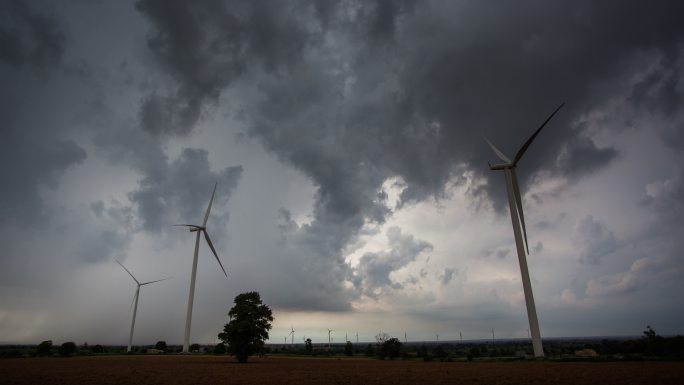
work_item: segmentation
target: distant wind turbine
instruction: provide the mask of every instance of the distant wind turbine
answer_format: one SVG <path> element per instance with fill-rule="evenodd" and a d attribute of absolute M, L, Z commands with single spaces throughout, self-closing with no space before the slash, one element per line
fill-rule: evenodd
<path fill-rule="evenodd" d="M 291 325 L 291 333 L 290 331 L 291 339 L 291 346 L 293 346 L 294 337 L 295 333 L 295 331 Z"/>
<path fill-rule="evenodd" d="M 332 339 L 331 338 L 331 333 L 334 331 L 330 329 L 326 329 L 328 330 L 329 342 L 328 346 L 328 350 L 330 350 L 331 343 Z"/>
<path fill-rule="evenodd" d="M 216 183 L 213 190 L 211 198 L 206 211 L 202 225 L 182 224 L 174 225 L 177 226 L 184 226 L 189 227 L 189 232 L 197 232 L 194 253 L 188 302 L 183 347 L 183 353 L 189 353 L 189 344 L 194 295 L 199 250 L 200 238 L 200 233 L 203 233 L 205 239 L 221 268 L 224 274 L 227 278 L 227 274 L 219 258 L 212 242 L 207 232 L 206 227 L 213 201 L 217 185 Z"/>
<path fill-rule="evenodd" d="M 152 281 L 140 283 L 126 267 L 119 261 L 116 258 L 115 260 L 133 279 L 136 282 L 137 286 L 134 296 L 132 305 L 133 307 L 133 311 L 127 349 L 126 351 L 130 353 L 132 346 L 132 340 L 137 311 L 139 297 L 140 287 L 146 285 L 166 280 L 168 278 Z"/>
<path fill-rule="evenodd" d="M 521 195 L 516 173 L 517 164 L 520 160 L 532 142 L 554 115 L 564 106 L 563 102 L 540 126 L 518 151 L 512 162 L 508 157 L 507 157 L 487 139 L 485 139 L 494 152 L 504 163 L 496 165 L 489 164 L 490 170 L 503 170 L 505 175 L 509 207 L 511 216 L 522 279 L 523 286 L 535 357 L 543 357 L 544 353 L 541 338 L 536 310 L 534 301 L 526 258 L 526 252 L 529 253 L 529 248 L 527 240 L 526 229 L 522 205 Z"/>

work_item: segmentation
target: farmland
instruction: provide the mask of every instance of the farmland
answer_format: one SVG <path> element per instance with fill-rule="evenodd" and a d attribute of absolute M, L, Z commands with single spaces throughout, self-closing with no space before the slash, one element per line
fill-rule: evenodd
<path fill-rule="evenodd" d="M 264 357 L 254 358 L 247 364 L 238 364 L 229 356 L 185 355 L 116 355 L 63 358 L 21 358 L 0 360 L 0 376 L 3 384 L 34 384 L 39 383 L 62 384 L 114 384 L 129 383 L 152 384 L 189 384 L 198 383 L 249 384 L 278 383 L 283 384 L 529 384 L 594 384 L 599 380 L 602 385 L 619 384 L 684 384 L 684 361 L 596 362 L 560 362 L 546 361 L 432 362 L 351 358 L 306 358 Z"/>

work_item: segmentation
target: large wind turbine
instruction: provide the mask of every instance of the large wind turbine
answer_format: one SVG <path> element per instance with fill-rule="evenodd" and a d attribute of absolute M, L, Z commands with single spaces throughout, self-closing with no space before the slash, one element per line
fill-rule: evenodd
<path fill-rule="evenodd" d="M 219 258 L 212 242 L 207 232 L 206 227 L 213 201 L 217 185 L 216 183 L 213 190 L 211 198 L 206 211 L 202 225 L 180 224 L 175 226 L 188 226 L 190 232 L 197 232 L 194 253 L 188 302 L 183 347 L 183 353 L 189 353 L 189 344 L 192 314 L 196 276 L 200 238 L 200 233 L 203 233 L 206 241 L 225 275 L 228 276 Z"/>
<path fill-rule="evenodd" d="M 518 151 L 515 157 L 512 161 L 507 157 L 487 139 L 485 139 L 489 145 L 496 154 L 504 163 L 496 165 L 489 164 L 490 170 L 503 170 L 505 174 L 508 200 L 514 234 L 522 279 L 529 323 L 532 336 L 533 348 L 535 357 L 543 357 L 544 354 L 530 279 L 526 258 L 526 254 L 530 252 L 527 240 L 525 223 L 522 205 L 521 195 L 516 173 L 517 164 L 520 160 L 534 139 L 555 114 L 564 106 L 563 102 L 540 126 Z"/>
<path fill-rule="evenodd" d="M 134 296 L 132 306 L 133 304 L 133 312 L 130 331 L 129 336 L 127 348 L 126 352 L 130 352 L 132 347 L 132 340 L 137 310 L 140 288 L 142 286 L 162 281 L 168 279 L 168 278 L 152 281 L 140 283 L 126 267 L 122 263 L 115 259 L 115 260 L 133 279 L 136 282 L 137 286 Z"/>

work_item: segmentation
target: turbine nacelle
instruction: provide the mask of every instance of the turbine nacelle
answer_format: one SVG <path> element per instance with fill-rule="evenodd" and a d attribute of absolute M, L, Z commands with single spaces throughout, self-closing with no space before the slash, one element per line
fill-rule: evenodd
<path fill-rule="evenodd" d="M 492 165 L 492 164 L 488 162 L 488 167 L 489 165 L 490 170 L 501 170 L 514 168 L 515 166 L 510 163 L 505 163 Z"/>

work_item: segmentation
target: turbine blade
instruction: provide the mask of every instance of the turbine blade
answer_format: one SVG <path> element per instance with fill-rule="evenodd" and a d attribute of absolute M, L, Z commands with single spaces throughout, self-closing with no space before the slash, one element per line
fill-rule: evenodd
<path fill-rule="evenodd" d="M 219 258 L 211 240 L 206 230 L 203 230 L 204 235 L 207 242 L 214 255 L 222 270 L 226 276 L 227 278 L 227 274 Z"/>
<path fill-rule="evenodd" d="M 145 282 L 140 284 L 140 286 L 146 285 L 154 283 L 159 282 L 170 279 L 171 278 L 163 278 L 165 279 L 161 279 L 153 281 Z"/>
<path fill-rule="evenodd" d="M 203 223 L 203 227 L 207 227 L 206 226 L 211 208 L 213 201 L 217 185 L 217 182 L 216 182 L 213 190 L 211 198 L 206 211 Z"/>
<path fill-rule="evenodd" d="M 139 284 L 139 282 L 127 268 L 119 261 L 115 258 L 114 258 L 117 263 L 132 277 L 137 284 Z"/>
<path fill-rule="evenodd" d="M 565 103 L 563 102 L 557 108 L 541 125 L 534 133 L 525 143 L 520 149 L 514 158 L 513 165 L 516 165 L 517 163 L 522 157 L 529 146 L 539 133 L 555 114 L 563 107 Z"/>
<path fill-rule="evenodd" d="M 191 228 L 188 230 L 191 232 L 199 231 L 201 227 L 197 225 L 185 224 L 175 224 L 172 226 L 178 226 L 187 227 Z"/>
<path fill-rule="evenodd" d="M 517 177 L 515 168 L 512 168 L 511 170 L 513 186 L 515 198 L 516 205 L 520 220 L 523 232 L 523 236 L 527 253 L 529 255 L 529 246 L 526 233 L 526 228 L 523 210 L 521 197 L 520 190 Z"/>
<path fill-rule="evenodd" d="M 501 160 L 507 163 L 511 163 L 510 159 L 503 154 L 494 144 L 485 137 L 485 140 L 496 154 Z"/>

